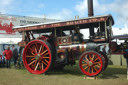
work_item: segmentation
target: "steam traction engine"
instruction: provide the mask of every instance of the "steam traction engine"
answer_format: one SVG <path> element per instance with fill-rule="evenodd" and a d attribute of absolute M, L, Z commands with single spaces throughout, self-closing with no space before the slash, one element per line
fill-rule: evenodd
<path fill-rule="evenodd" d="M 113 19 L 111 15 L 103 15 L 105 16 L 100 16 L 85 18 L 72 20 L 66 21 L 60 21 L 48 23 L 39 24 L 35 25 L 24 26 L 16 27 L 13 30 L 16 32 L 20 32 L 22 35 L 22 41 L 18 45 L 24 48 L 23 55 L 23 62 L 27 70 L 31 73 L 36 74 L 40 74 L 45 73 L 51 69 L 62 69 L 64 66 L 69 65 L 73 65 L 75 64 L 75 60 L 79 58 L 79 65 L 81 72 L 88 76 L 96 76 L 106 69 L 108 62 L 107 56 L 101 51 L 100 50 L 100 46 L 102 46 L 102 45 L 110 42 L 112 33 L 111 31 L 111 27 L 114 23 Z M 82 34 L 78 31 L 85 29 L 87 31 L 83 32 L 85 33 L 89 32 L 89 39 L 84 39 Z"/>

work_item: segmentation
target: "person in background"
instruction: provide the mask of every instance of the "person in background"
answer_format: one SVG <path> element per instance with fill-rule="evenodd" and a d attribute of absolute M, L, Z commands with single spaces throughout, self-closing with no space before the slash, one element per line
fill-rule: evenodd
<path fill-rule="evenodd" d="M 2 55 L 0 55 L 0 68 L 2 64 Z"/>
<path fill-rule="evenodd" d="M 79 28 L 75 28 L 74 31 L 72 40 L 75 41 L 73 40 L 82 42 L 83 40 L 83 34 L 81 33 L 80 32 Z"/>
<path fill-rule="evenodd" d="M 13 45 L 12 46 L 12 51 L 13 53 L 14 65 L 16 69 L 16 66 L 18 58 L 18 52 L 17 48 Z"/>
<path fill-rule="evenodd" d="M 4 65 L 5 63 L 5 56 L 2 55 L 2 67 L 6 66 Z"/>
<path fill-rule="evenodd" d="M 107 53 L 106 50 L 106 43 L 102 49 L 103 53 L 106 54 Z"/>
<path fill-rule="evenodd" d="M 13 55 L 12 51 L 11 51 L 9 46 L 7 46 L 7 48 L 3 53 L 4 57 L 5 55 L 6 64 L 6 68 L 10 68 L 10 61 Z"/>
<path fill-rule="evenodd" d="M 22 56 L 22 53 L 23 47 L 21 47 L 19 48 L 18 57 L 18 64 L 20 69 L 21 67 L 22 64 L 23 66 L 22 58 L 21 60 Z"/>

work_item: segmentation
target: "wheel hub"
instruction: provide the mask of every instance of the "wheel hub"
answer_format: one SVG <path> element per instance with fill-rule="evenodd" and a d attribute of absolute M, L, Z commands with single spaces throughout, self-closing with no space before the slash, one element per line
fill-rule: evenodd
<path fill-rule="evenodd" d="M 88 66 L 91 66 L 89 67 L 93 66 L 93 62 L 89 61 L 88 64 Z"/>
<path fill-rule="evenodd" d="M 39 55 L 38 53 L 35 57 L 36 60 L 39 60 L 41 57 L 40 53 Z"/>

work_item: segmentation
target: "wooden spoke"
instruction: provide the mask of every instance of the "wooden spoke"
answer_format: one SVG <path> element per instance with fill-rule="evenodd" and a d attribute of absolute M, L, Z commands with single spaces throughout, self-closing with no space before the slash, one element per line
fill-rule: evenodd
<path fill-rule="evenodd" d="M 48 57 L 42 57 L 45 58 L 50 58 Z"/>
<path fill-rule="evenodd" d="M 90 66 L 88 69 L 88 72 L 90 72 Z"/>
<path fill-rule="evenodd" d="M 91 60 L 93 61 L 94 60 L 94 56 L 95 56 L 94 54 Z"/>
<path fill-rule="evenodd" d="M 39 65 L 41 71 L 41 63 L 39 61 Z"/>
<path fill-rule="evenodd" d="M 101 67 L 98 65 L 94 65 L 99 68 Z"/>
<path fill-rule="evenodd" d="M 40 54 L 42 55 L 48 51 L 49 50 L 46 50 L 42 53 Z"/>
<path fill-rule="evenodd" d="M 46 53 L 45 55 L 44 53 L 44 56 L 49 54 L 50 53 Z"/>
<path fill-rule="evenodd" d="M 49 63 L 46 59 L 44 60 L 48 63 Z"/>
<path fill-rule="evenodd" d="M 89 55 L 89 59 L 92 60 L 91 55 L 90 53 Z"/>
<path fill-rule="evenodd" d="M 35 58 L 30 59 L 33 60 L 35 60 Z"/>
<path fill-rule="evenodd" d="M 44 69 L 43 64 L 42 62 L 42 71 Z"/>
<path fill-rule="evenodd" d="M 37 54 L 38 53 L 36 47 L 35 48 L 35 53 Z"/>
<path fill-rule="evenodd" d="M 36 66 L 37 62 L 37 60 L 34 65 L 34 68 Z"/>
<path fill-rule="evenodd" d="M 38 53 L 40 53 L 42 48 L 42 45 L 41 45 Z"/>
<path fill-rule="evenodd" d="M 87 63 L 87 61 L 83 60 L 83 61 Z"/>
<path fill-rule="evenodd" d="M 92 67 L 92 69 L 92 74 L 94 71 Z"/>
<path fill-rule="evenodd" d="M 32 51 L 33 51 L 32 48 L 28 48 Z"/>
<path fill-rule="evenodd" d="M 38 60 L 36 60 L 32 61 L 32 62 L 28 64 L 29 66 Z"/>
<path fill-rule="evenodd" d="M 28 57 L 36 57 L 34 56 L 25 56 Z"/>
<path fill-rule="evenodd" d="M 93 69 L 97 72 L 98 71 L 94 66 Z"/>
<path fill-rule="evenodd" d="M 87 66 L 87 64 L 82 64 L 82 66 Z"/>
<path fill-rule="evenodd" d="M 42 51 L 43 53 L 44 49 L 44 46 L 43 44 L 41 52 Z"/>
<path fill-rule="evenodd" d="M 41 62 L 47 66 L 47 64 L 43 61 Z"/>
<path fill-rule="evenodd" d="M 87 57 L 85 55 L 86 60 L 89 61 Z"/>
<path fill-rule="evenodd" d="M 37 70 L 39 63 L 40 62 L 38 62 L 34 70 Z"/>
<path fill-rule="evenodd" d="M 32 55 L 36 55 L 32 52 L 31 53 Z"/>
<path fill-rule="evenodd" d="M 97 61 L 99 59 L 97 58 L 93 61 Z"/>
<path fill-rule="evenodd" d="M 31 50 L 31 54 L 34 55 L 35 55 L 33 52 L 32 48 L 28 48 Z"/>
<path fill-rule="evenodd" d="M 87 66 L 83 69 L 85 70 L 89 67 Z"/>
<path fill-rule="evenodd" d="M 93 64 L 100 64 L 100 62 L 96 62 Z"/>
<path fill-rule="evenodd" d="M 38 51 L 38 46 L 36 42 L 35 45 Z"/>

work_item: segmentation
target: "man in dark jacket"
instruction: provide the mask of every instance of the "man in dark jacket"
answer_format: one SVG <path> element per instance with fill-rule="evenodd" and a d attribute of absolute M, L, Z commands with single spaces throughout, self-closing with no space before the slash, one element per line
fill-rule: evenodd
<path fill-rule="evenodd" d="M 13 45 L 12 46 L 12 51 L 13 53 L 14 65 L 16 69 L 16 65 L 18 57 L 18 52 L 17 48 Z"/>

